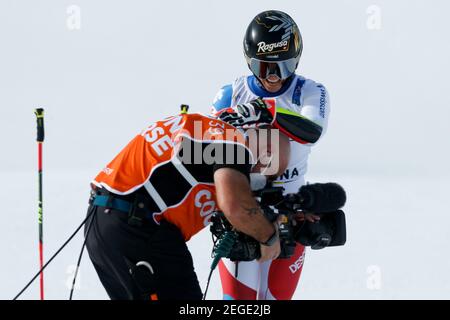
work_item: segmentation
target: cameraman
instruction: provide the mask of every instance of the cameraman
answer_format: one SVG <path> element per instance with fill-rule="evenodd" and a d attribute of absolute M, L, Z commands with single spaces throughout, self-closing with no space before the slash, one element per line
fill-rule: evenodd
<path fill-rule="evenodd" d="M 181 114 L 152 124 L 130 142 L 94 179 L 88 212 L 90 216 L 85 228 L 86 246 L 93 264 L 103 285 L 111 299 L 148 299 L 153 296 L 162 299 L 202 299 L 202 294 L 194 268 L 192 258 L 185 243 L 208 224 L 212 213 L 219 208 L 223 211 L 230 223 L 238 230 L 249 235 L 261 243 L 261 261 L 273 260 L 280 254 L 280 244 L 276 228 L 265 217 L 252 195 L 249 180 L 250 171 L 277 176 L 286 169 L 289 156 L 289 139 L 277 130 L 268 130 L 268 137 L 262 136 L 260 130 L 255 130 L 256 143 L 234 127 L 222 121 L 198 114 Z M 147 268 L 147 272 L 142 272 L 143 265 Z"/>

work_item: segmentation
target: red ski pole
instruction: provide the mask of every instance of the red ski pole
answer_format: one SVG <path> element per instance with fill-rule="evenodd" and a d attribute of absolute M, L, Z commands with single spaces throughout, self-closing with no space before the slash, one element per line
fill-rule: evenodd
<path fill-rule="evenodd" d="M 38 107 L 35 112 L 37 119 L 37 132 L 38 154 L 38 172 L 39 182 L 38 186 L 39 190 L 38 207 L 38 214 L 39 236 L 39 252 L 40 268 L 42 269 L 44 264 L 43 251 L 43 189 L 42 185 L 43 179 L 42 174 L 43 170 L 42 161 L 42 150 L 44 139 L 44 109 Z M 42 271 L 40 274 L 40 299 L 44 301 L 44 275 Z"/>

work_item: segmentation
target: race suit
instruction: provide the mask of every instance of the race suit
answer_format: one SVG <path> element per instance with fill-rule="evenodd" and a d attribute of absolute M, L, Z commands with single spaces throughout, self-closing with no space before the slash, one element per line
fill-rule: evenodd
<path fill-rule="evenodd" d="M 284 187 L 286 193 L 295 193 L 305 182 L 305 176 L 307 169 L 307 161 L 312 147 L 326 132 L 330 109 L 328 92 L 323 85 L 299 75 L 293 75 L 284 83 L 280 91 L 273 93 L 267 92 L 255 76 L 243 76 L 238 78 L 231 84 L 222 87 L 215 97 L 211 111 L 214 116 L 218 114 L 223 110 L 241 104 L 249 102 L 259 97 L 275 103 L 276 112 L 275 125 L 291 138 L 291 156 L 287 170 L 273 183 L 275 185 Z M 288 259 L 279 259 L 263 263 L 255 261 L 247 262 L 233 262 L 223 258 L 219 264 L 224 299 L 233 299 L 290 300 L 295 292 L 301 273 L 305 256 L 305 248 L 298 244 L 294 255 Z"/>

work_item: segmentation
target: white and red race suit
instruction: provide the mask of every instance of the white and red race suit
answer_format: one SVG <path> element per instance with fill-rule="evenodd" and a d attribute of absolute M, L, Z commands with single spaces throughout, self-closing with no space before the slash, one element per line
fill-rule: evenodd
<path fill-rule="evenodd" d="M 292 75 L 283 85 L 280 91 L 273 93 L 266 91 L 255 76 L 243 76 L 236 79 L 232 84 L 224 86 L 217 94 L 213 102 L 212 113 L 217 115 L 222 110 L 241 104 L 249 102 L 259 97 L 269 101 L 276 109 L 276 122 L 278 127 L 291 138 L 291 157 L 287 170 L 273 184 L 286 188 L 284 193 L 295 193 L 305 182 L 305 176 L 307 169 L 307 162 L 312 146 L 325 134 L 330 110 L 328 92 L 324 86 L 314 81 L 298 75 Z M 222 259 L 219 266 L 223 292 L 223 298 L 227 300 L 256 300 L 291 300 L 299 282 L 305 255 L 305 247 L 298 244 L 293 256 L 288 259 L 279 259 L 262 263 L 257 261 L 243 262 L 233 262 L 226 259 Z M 311 138 L 311 132 L 315 132 L 315 137 Z"/>

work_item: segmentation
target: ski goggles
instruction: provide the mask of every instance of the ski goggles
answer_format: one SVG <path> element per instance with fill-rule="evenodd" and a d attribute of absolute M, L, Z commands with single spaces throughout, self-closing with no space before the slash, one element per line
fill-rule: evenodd
<path fill-rule="evenodd" d="M 298 63 L 298 58 L 292 58 L 287 60 L 276 62 L 272 62 L 259 60 L 254 58 L 247 59 L 247 61 L 250 69 L 254 75 L 261 79 L 267 79 L 267 77 L 271 75 L 275 75 L 282 79 L 286 79 L 294 73 Z"/>

